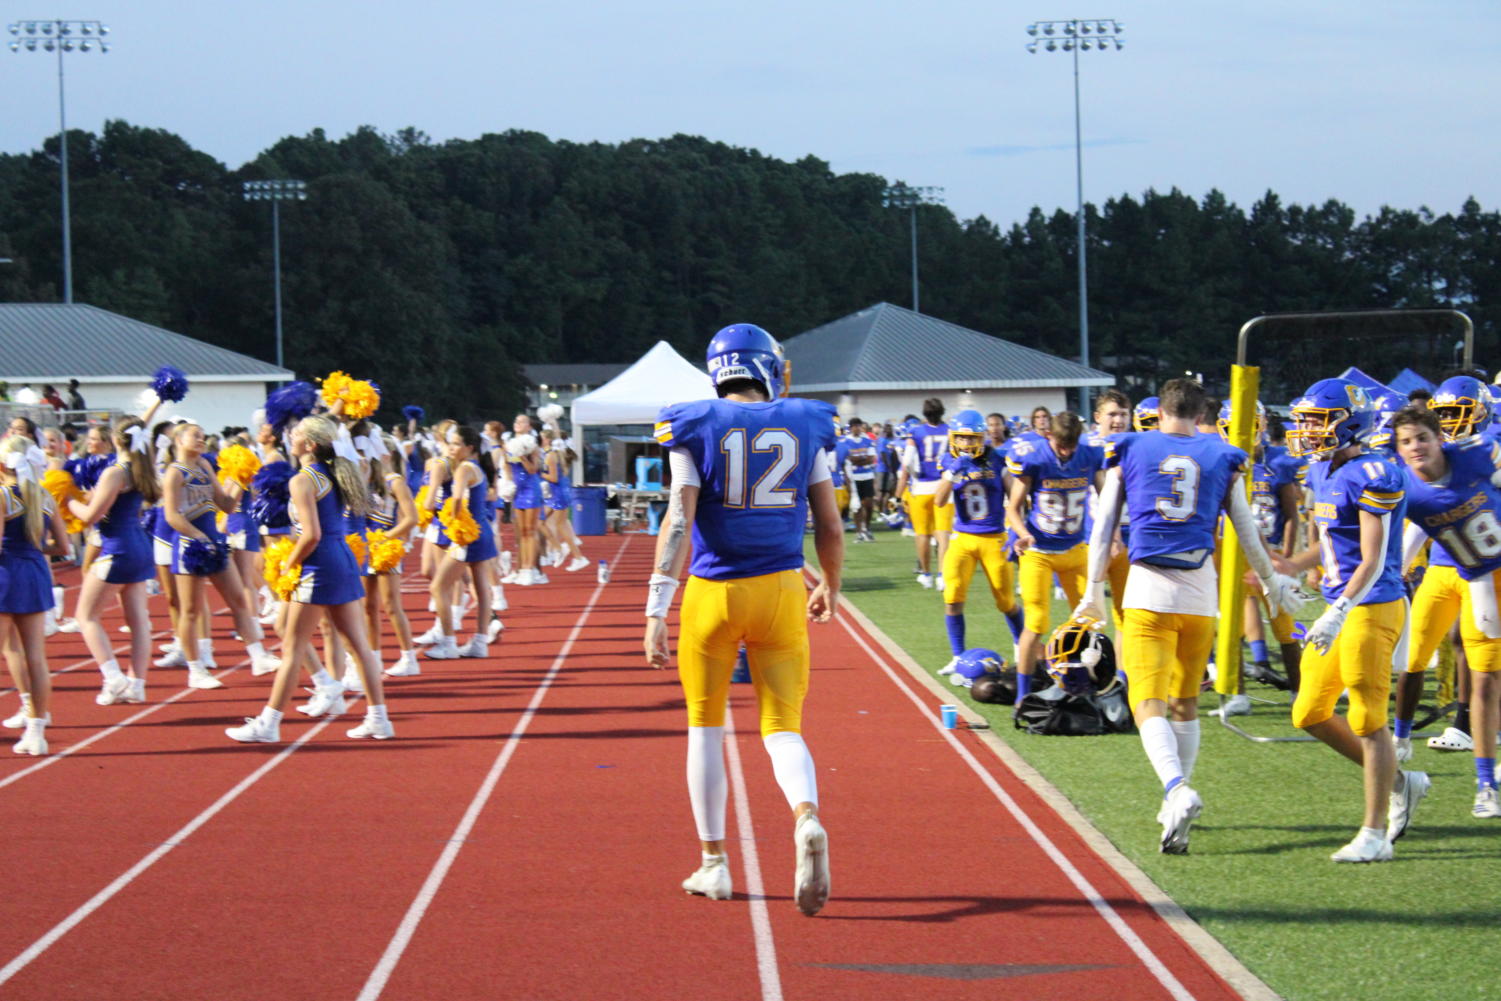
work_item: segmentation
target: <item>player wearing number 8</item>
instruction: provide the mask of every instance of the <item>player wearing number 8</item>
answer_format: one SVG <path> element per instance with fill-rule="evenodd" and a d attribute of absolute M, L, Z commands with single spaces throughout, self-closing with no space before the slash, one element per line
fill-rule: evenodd
<path fill-rule="evenodd" d="M 1075 413 L 1064 411 L 1052 416 L 1049 433 L 1045 439 L 1018 440 L 1007 457 L 1007 467 L 1013 478 L 1007 505 L 1007 525 L 1012 529 L 1019 558 L 1018 571 L 1026 625 L 1017 644 L 1018 701 L 1028 693 L 1042 639 L 1050 633 L 1053 584 L 1055 576 L 1071 605 L 1078 602 L 1085 586 L 1088 493 L 1091 487 L 1097 487 L 1104 461 L 1101 449 L 1079 443 L 1084 424 Z"/>

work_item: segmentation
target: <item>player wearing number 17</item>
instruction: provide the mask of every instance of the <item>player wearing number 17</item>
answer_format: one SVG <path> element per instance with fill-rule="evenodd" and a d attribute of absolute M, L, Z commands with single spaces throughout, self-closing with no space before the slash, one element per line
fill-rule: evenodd
<path fill-rule="evenodd" d="M 835 441 L 835 409 L 830 403 L 785 397 L 780 346 L 764 329 L 744 323 L 719 330 L 708 347 L 707 366 L 719 399 L 670 406 L 661 410 L 654 437 L 669 450 L 672 493 L 659 536 L 646 611 L 645 652 L 650 665 L 661 668 L 669 662 L 666 617 L 688 549 L 685 540 L 691 529 L 693 558 L 681 608 L 677 663 L 688 711 L 687 778 L 702 851 L 701 866 L 682 885 L 686 891 L 719 900 L 731 897 L 731 880 L 724 849 L 727 786 L 723 751 L 727 696 L 739 648 L 744 645 L 759 707 L 761 733 L 776 779 L 794 813 L 797 860 L 794 897 L 803 914 L 816 914 L 829 895 L 827 838 L 818 816 L 818 792 L 813 761 L 801 735 L 802 707 L 809 681 L 809 648 L 806 620 L 828 621 L 838 601 L 844 533 L 824 453 Z M 822 580 L 808 597 L 802 578 L 804 525 L 811 508 Z"/>
<path fill-rule="evenodd" d="M 1163 785 L 1164 795 L 1157 817 L 1163 828 L 1159 849 L 1166 854 L 1187 854 L 1189 826 L 1204 808 L 1200 794 L 1189 785 L 1199 749 L 1198 697 L 1214 638 L 1218 586 L 1213 554 L 1221 511 L 1227 511 L 1274 615 L 1295 583 L 1276 574 L 1239 478 L 1249 463 L 1245 452 L 1195 430 L 1206 397 L 1201 384 L 1189 379 L 1173 379 L 1161 387 L 1158 430 L 1119 434 L 1106 443 L 1106 471 L 1090 545 L 1087 595 L 1075 610 L 1076 619 L 1103 619 L 1110 546 L 1124 504 L 1132 525 L 1127 549 L 1130 561 L 1123 602 L 1122 663 L 1128 678 L 1129 699 L 1146 756 Z"/>

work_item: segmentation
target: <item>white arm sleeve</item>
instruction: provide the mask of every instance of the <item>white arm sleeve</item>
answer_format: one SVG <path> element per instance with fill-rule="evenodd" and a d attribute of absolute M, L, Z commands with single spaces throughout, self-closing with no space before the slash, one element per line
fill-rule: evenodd
<path fill-rule="evenodd" d="M 1240 545 L 1257 577 L 1264 581 L 1271 579 L 1275 572 L 1255 518 L 1244 491 L 1240 487 L 1240 480 L 1238 476 L 1232 479 L 1226 502 L 1227 510 L 1237 533 Z"/>
<path fill-rule="evenodd" d="M 1122 496 L 1122 471 L 1118 466 L 1108 469 L 1099 495 L 1096 518 L 1088 548 L 1088 580 L 1092 582 L 1102 582 L 1106 579 L 1113 541 L 1120 519 L 1120 511 Z"/>
<path fill-rule="evenodd" d="M 1417 557 L 1428 537 L 1420 527 L 1409 521 L 1404 531 L 1402 550 L 1402 568 L 1405 575 Z"/>
<path fill-rule="evenodd" d="M 813 464 L 808 481 L 809 486 L 833 479 L 832 474 L 828 463 L 817 462 Z"/>
<path fill-rule="evenodd" d="M 672 484 L 677 485 L 697 487 L 701 486 L 701 479 L 690 452 L 684 447 L 675 447 L 669 451 L 669 467 Z"/>
<path fill-rule="evenodd" d="M 902 458 L 902 466 L 907 470 L 909 474 L 915 475 L 920 469 L 920 463 L 916 445 L 909 442 L 905 448 Z"/>

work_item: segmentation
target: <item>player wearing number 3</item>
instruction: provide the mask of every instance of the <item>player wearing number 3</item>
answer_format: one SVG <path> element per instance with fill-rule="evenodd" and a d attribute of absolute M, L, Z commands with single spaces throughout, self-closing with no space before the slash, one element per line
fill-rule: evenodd
<path fill-rule="evenodd" d="M 1189 828 L 1204 806 L 1198 792 L 1189 785 L 1199 748 L 1198 696 L 1213 644 L 1218 597 L 1217 576 L 1212 558 L 1221 510 L 1228 512 L 1274 615 L 1296 586 L 1290 579 L 1276 574 L 1239 478 L 1249 463 L 1245 452 L 1195 430 L 1206 397 L 1201 384 L 1189 379 L 1173 379 L 1161 387 L 1158 430 L 1119 434 L 1106 444 L 1106 471 L 1090 546 L 1088 594 L 1075 610 L 1076 618 L 1103 619 L 1110 547 L 1124 503 L 1130 515 L 1129 568 L 1125 585 L 1121 660 L 1128 677 L 1129 698 L 1146 756 L 1163 784 L 1164 794 L 1157 816 L 1163 827 L 1159 850 L 1170 855 L 1187 853 Z"/>
<path fill-rule="evenodd" d="M 718 332 L 708 348 L 708 370 L 720 399 L 664 407 L 654 437 L 669 449 L 672 490 L 668 513 L 661 527 L 646 610 L 645 654 L 655 668 L 668 663 L 666 616 L 688 548 L 684 543 L 691 529 L 693 558 L 681 610 L 677 661 L 688 713 L 687 779 L 702 851 L 701 867 L 682 884 L 686 891 L 719 900 L 731 897 L 731 880 L 724 849 L 727 786 L 723 752 L 727 696 L 739 648 L 744 645 L 759 707 L 761 733 L 778 783 L 795 815 L 795 900 L 804 914 L 816 914 L 829 894 L 828 840 L 819 820 L 817 783 L 812 758 L 801 736 L 802 708 L 809 682 L 808 618 L 827 622 L 837 604 L 843 553 L 843 529 L 824 452 L 835 442 L 834 406 L 809 399 L 782 399 L 784 370 L 778 343 L 762 328 L 738 323 Z M 810 507 L 823 579 L 809 597 L 803 581 L 803 531 Z"/>
<path fill-rule="evenodd" d="M 1087 559 L 1089 489 L 1099 486 L 1104 459 L 1101 449 L 1079 443 L 1085 426 L 1075 413 L 1064 411 L 1052 416 L 1046 438 L 1016 441 L 1006 461 L 1012 478 L 1005 519 L 1012 531 L 1019 562 L 1018 572 L 1026 622 L 1016 648 L 1018 701 L 1028 693 L 1042 637 L 1049 635 L 1054 577 L 1062 587 L 1071 606 L 1078 602 L 1083 592 Z"/>

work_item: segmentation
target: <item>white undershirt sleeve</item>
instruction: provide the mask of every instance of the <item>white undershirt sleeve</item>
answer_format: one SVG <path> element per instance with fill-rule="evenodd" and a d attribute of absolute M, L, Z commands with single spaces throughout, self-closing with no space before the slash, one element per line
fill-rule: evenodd
<path fill-rule="evenodd" d="M 1270 580 L 1275 573 L 1272 563 L 1260 534 L 1260 530 L 1245 494 L 1240 487 L 1239 475 L 1232 479 L 1226 502 L 1226 507 L 1239 539 L 1240 546 L 1257 576 L 1264 581 Z"/>
<path fill-rule="evenodd" d="M 677 485 L 697 487 L 701 486 L 701 479 L 690 452 L 685 447 L 675 447 L 669 451 L 669 467 L 672 484 Z"/>
<path fill-rule="evenodd" d="M 1087 577 L 1090 582 L 1100 582 L 1106 580 L 1113 541 L 1119 523 L 1122 492 L 1122 471 L 1118 466 L 1108 469 L 1099 495 L 1096 518 L 1089 543 Z"/>

